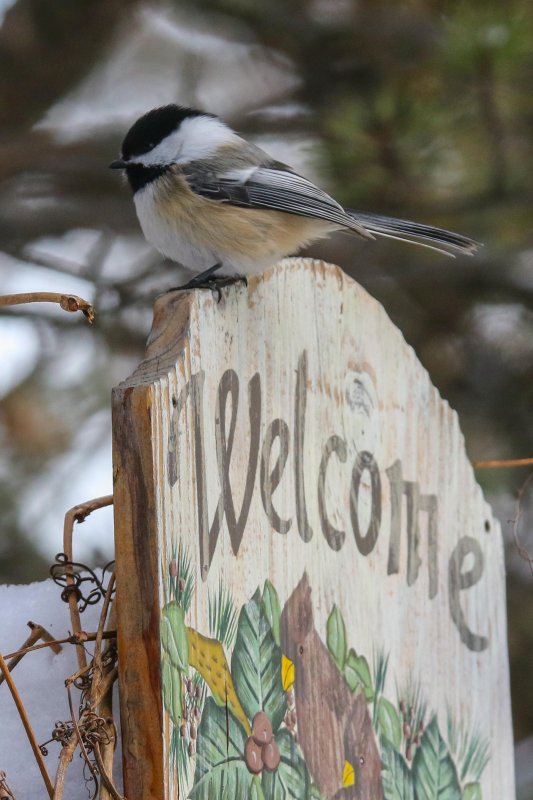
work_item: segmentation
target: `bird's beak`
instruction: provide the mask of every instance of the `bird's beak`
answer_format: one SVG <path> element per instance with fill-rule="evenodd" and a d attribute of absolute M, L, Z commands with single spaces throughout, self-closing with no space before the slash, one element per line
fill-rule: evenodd
<path fill-rule="evenodd" d="M 122 159 L 119 159 L 114 161 L 109 164 L 109 168 L 112 169 L 124 169 L 128 166 L 128 162 Z"/>

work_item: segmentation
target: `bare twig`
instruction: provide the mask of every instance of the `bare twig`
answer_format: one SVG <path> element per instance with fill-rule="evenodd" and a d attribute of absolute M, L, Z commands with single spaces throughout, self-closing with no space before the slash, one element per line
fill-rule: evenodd
<path fill-rule="evenodd" d="M 521 544 L 519 537 L 519 525 L 521 517 L 521 506 L 523 498 L 525 494 L 533 483 L 533 473 L 531 473 L 519 491 L 517 499 L 517 513 L 513 523 L 513 536 L 516 548 L 520 556 L 528 565 L 533 576 L 533 556 L 528 551 L 526 547 Z"/>
<path fill-rule="evenodd" d="M 64 523 L 63 546 L 68 562 L 73 562 L 73 528 L 75 522 L 82 523 L 94 510 L 111 505 L 113 501 L 113 495 L 107 495 L 75 506 L 66 513 Z M 81 633 L 80 615 L 77 603 L 76 586 L 73 567 L 67 563 L 65 576 L 67 587 L 71 587 L 68 598 L 73 633 Z M 82 668 L 88 665 L 83 645 L 78 645 L 76 649 L 79 667 Z"/>
<path fill-rule="evenodd" d="M 101 647 L 105 624 L 110 606 L 112 594 L 114 589 L 115 579 L 115 573 L 113 572 L 110 577 L 99 621 L 95 643 L 95 647 L 93 661 L 95 671 L 101 671 L 102 667 Z"/>
<path fill-rule="evenodd" d="M 39 639 L 45 640 L 48 645 L 57 653 L 61 651 L 61 646 L 53 638 L 44 627 L 29 620 L 28 625 L 32 632 L 22 645 L 21 649 L 11 656 L 5 656 L 6 660 L 10 659 L 7 665 L 11 673 L 14 668 L 20 661 L 23 657 Z M 0 684 L 4 681 L 4 676 L 0 674 Z"/>
<path fill-rule="evenodd" d="M 474 469 L 501 468 L 506 468 L 530 466 L 533 466 L 533 458 L 523 458 L 521 459 L 511 459 L 478 461 L 474 461 L 473 464 Z"/>
<path fill-rule="evenodd" d="M 28 621 L 27 625 L 34 631 L 38 633 L 40 638 L 43 642 L 48 644 L 51 648 L 55 654 L 59 654 L 62 649 L 61 644 L 57 642 L 53 636 L 42 626 L 31 621 Z"/>
<path fill-rule="evenodd" d="M 99 743 L 95 741 L 94 748 L 95 758 L 101 778 L 105 788 L 103 792 L 100 792 L 100 800 L 108 800 L 108 798 L 112 798 L 112 800 L 125 800 L 122 795 L 119 794 L 114 785 L 113 782 L 108 773 L 101 754 Z"/>
<path fill-rule="evenodd" d="M 111 694 L 114 682 L 118 679 L 118 668 L 114 665 L 111 670 L 105 674 L 101 681 L 97 691 L 94 692 L 94 699 L 98 706 L 100 716 L 104 716 L 103 705 L 105 701 L 105 697 L 107 694 Z M 111 716 L 111 706 L 109 703 L 109 709 L 106 715 Z"/>
<path fill-rule="evenodd" d="M 80 746 L 81 754 L 98 786 L 99 800 L 123 800 L 113 783 L 112 779 L 114 754 L 116 746 L 116 730 L 112 715 L 112 694 L 113 684 L 117 677 L 115 646 L 108 640 L 116 637 L 116 632 L 103 629 L 107 625 L 116 625 L 112 603 L 115 581 L 115 576 L 112 572 L 107 586 L 97 631 L 94 637 L 95 645 L 91 663 L 82 667 L 66 681 L 71 718 L 69 724 L 73 733 L 72 738 L 76 744 L 64 750 L 59 768 L 61 772 L 56 779 L 56 793 L 55 800 L 62 800 L 66 773 L 73 752 L 76 746 Z M 72 684 L 78 685 L 83 684 L 82 691 L 83 705 L 79 718 L 75 718 L 71 689 Z M 72 519 L 68 528 L 71 532 L 74 518 L 83 520 L 97 501 L 77 507 L 69 512 Z M 72 544 L 66 536 L 66 549 Z M 106 640 L 106 647 L 102 653 L 102 644 Z"/>
<path fill-rule="evenodd" d="M 92 511 L 112 504 L 113 498 L 109 495 L 73 507 L 65 516 L 64 533 L 64 573 L 73 631 L 70 636 L 59 640 L 53 638 L 42 626 L 29 622 L 31 633 L 21 648 L 5 657 L 0 654 L 0 681 L 5 680 L 8 685 L 25 729 L 51 800 L 63 800 L 66 775 L 74 753 L 78 746 L 98 789 L 100 800 L 123 800 L 113 783 L 113 761 L 117 735 L 112 713 L 112 689 L 118 673 L 116 665 L 116 645 L 109 640 L 116 639 L 116 631 L 108 629 L 116 625 L 112 602 L 116 575 L 111 574 L 105 593 L 97 631 L 93 633 L 82 632 L 78 605 L 79 593 L 75 568 L 81 566 L 73 562 L 73 530 L 75 522 L 83 522 Z M 47 751 L 39 747 L 25 709 L 10 672 L 25 654 L 47 646 L 58 652 L 64 643 L 74 644 L 77 648 L 79 668 L 66 682 L 71 721 L 67 723 L 57 723 L 51 738 L 63 743 L 53 787 L 43 758 Z M 82 700 L 78 719 L 75 713 L 71 690 L 73 682 L 81 692 Z M 95 645 L 91 663 L 87 664 L 85 645 L 87 641 L 94 641 Z M 0 772 L 0 790 L 4 776 Z M 38 639 L 44 640 L 37 645 Z"/>
<path fill-rule="evenodd" d="M 74 754 L 78 744 L 76 737 L 72 736 L 63 746 L 59 758 L 59 765 L 56 774 L 54 789 L 53 800 L 62 800 L 64 792 L 66 775 Z"/>
<path fill-rule="evenodd" d="M 45 763 L 24 705 L 4 658 L 0 652 L 0 668 L 4 676 L 11 693 L 27 735 L 46 787 L 49 796 L 52 800 L 53 796 L 53 787 Z"/>
<path fill-rule="evenodd" d="M 92 664 L 89 664 L 79 670 L 68 678 L 65 682 L 65 686 L 68 688 L 71 684 L 76 683 L 80 678 L 85 676 L 92 671 Z"/>
<path fill-rule="evenodd" d="M 82 630 L 79 634 L 75 634 L 61 639 L 55 639 L 31 646 L 25 647 L 4 656 L 7 659 L 15 658 L 40 649 L 57 646 L 64 644 L 83 645 L 83 643 L 95 641 L 97 633 L 87 633 Z M 116 630 L 103 631 L 102 638 L 107 639 L 112 639 L 116 638 Z"/>
<path fill-rule="evenodd" d="M 1 800 L 16 800 L 15 796 L 7 783 L 6 774 L 5 772 L 0 770 L 0 796 Z"/>
<path fill-rule="evenodd" d="M 98 782 L 98 774 L 88 754 L 82 734 L 74 710 L 70 688 L 71 680 L 69 679 L 66 683 L 67 693 L 71 717 L 77 741 L 84 759 L 96 783 Z"/>
<path fill-rule="evenodd" d="M 122 800 L 113 783 L 112 778 L 114 753 L 116 745 L 116 730 L 112 716 L 112 693 L 113 683 L 117 675 L 114 659 L 106 661 L 102 652 L 102 643 L 104 628 L 109 613 L 108 624 L 116 625 L 114 610 L 111 602 L 115 581 L 114 572 L 109 581 L 100 617 L 93 659 L 94 669 L 90 695 L 90 706 L 105 722 L 105 728 L 107 736 L 102 738 L 101 742 L 94 741 L 94 751 L 96 760 L 101 777 L 99 796 L 100 800 Z M 110 642 L 105 650 L 109 652 Z"/>
<path fill-rule="evenodd" d="M 79 603 L 79 575 L 75 570 L 81 566 L 73 561 L 73 534 L 75 522 L 82 523 L 94 510 L 113 504 L 112 494 L 74 506 L 66 513 L 64 523 L 63 552 L 58 559 L 65 584 L 65 589 L 62 595 L 69 605 L 73 635 L 66 640 L 76 645 L 79 669 L 65 681 L 71 720 L 62 726 L 68 735 L 52 736 L 64 742 L 55 783 L 54 800 L 63 800 L 66 775 L 73 755 L 78 746 L 98 789 L 100 800 L 122 800 L 112 781 L 114 751 L 116 746 L 116 731 L 112 715 L 112 688 L 117 676 L 116 661 L 116 647 L 108 641 L 116 638 L 116 630 L 105 630 L 107 620 L 108 626 L 116 626 L 111 604 L 115 583 L 115 574 L 111 574 L 106 590 L 96 633 L 88 635 L 81 630 Z M 79 716 L 75 714 L 71 687 L 73 683 L 82 692 Z M 94 640 L 96 645 L 89 665 L 85 648 L 87 640 Z M 103 640 L 107 640 L 106 649 L 102 652 Z"/>
<path fill-rule="evenodd" d="M 89 302 L 78 296 L 71 294 L 64 294 L 52 292 L 32 292 L 28 293 L 22 293 L 0 296 L 0 307 L 26 304 L 40 302 L 50 302 L 59 304 L 62 309 L 68 312 L 74 312 L 81 311 L 91 324 L 94 319 L 94 308 Z"/>

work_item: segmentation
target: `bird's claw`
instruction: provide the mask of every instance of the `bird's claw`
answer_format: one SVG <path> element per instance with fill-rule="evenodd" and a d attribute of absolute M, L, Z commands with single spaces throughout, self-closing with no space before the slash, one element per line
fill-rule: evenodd
<path fill-rule="evenodd" d="M 246 276 L 218 276 L 212 275 L 202 279 L 202 276 L 196 276 L 184 285 L 167 290 L 167 292 L 176 291 L 184 291 L 200 289 L 210 289 L 216 296 L 217 303 L 219 303 L 222 297 L 221 288 L 241 282 L 247 287 L 248 283 Z"/>
<path fill-rule="evenodd" d="M 233 276 L 231 277 L 214 277 L 207 281 L 205 287 L 210 289 L 216 296 L 217 303 L 219 303 L 222 297 L 221 288 L 241 282 L 246 286 L 249 285 L 246 276 Z"/>

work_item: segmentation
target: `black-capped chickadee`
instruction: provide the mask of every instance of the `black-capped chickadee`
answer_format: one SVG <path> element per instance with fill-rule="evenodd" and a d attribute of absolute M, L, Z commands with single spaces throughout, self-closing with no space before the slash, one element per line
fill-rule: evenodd
<path fill-rule="evenodd" d="M 109 165 L 113 169 L 124 169 L 132 190 L 137 213 L 144 235 L 161 253 L 197 274 L 184 288 L 210 287 L 242 278 L 258 272 L 315 240 L 341 229 L 367 239 L 383 236 L 429 247 L 450 255 L 454 253 L 473 254 L 478 245 L 467 237 L 431 226 L 344 208 L 326 193 L 237 134 L 215 115 L 176 105 L 168 105 L 150 111 L 136 121 L 125 136 L 120 158 Z"/>

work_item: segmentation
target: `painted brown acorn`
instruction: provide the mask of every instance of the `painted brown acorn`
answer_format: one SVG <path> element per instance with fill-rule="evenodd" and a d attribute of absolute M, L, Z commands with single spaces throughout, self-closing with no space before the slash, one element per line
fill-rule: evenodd
<path fill-rule="evenodd" d="M 259 774 L 264 768 L 268 771 L 274 771 L 279 765 L 281 758 L 279 748 L 273 737 L 273 733 L 271 721 L 264 711 L 260 711 L 255 714 L 252 724 L 252 734 L 247 740 L 245 744 L 244 757 L 245 762 L 250 772 L 254 774 Z"/>
<path fill-rule="evenodd" d="M 281 641 L 283 653 L 295 663 L 294 691 L 298 724 L 298 739 L 313 780 L 327 800 L 380 800 L 384 798 L 381 777 L 381 761 L 366 701 L 362 692 L 351 693 L 341 673 L 314 627 L 310 585 L 306 573 L 286 603 L 281 616 Z M 346 761 L 353 766 L 355 774 L 354 785 L 343 786 L 343 775 Z"/>
<path fill-rule="evenodd" d="M 273 734 L 271 722 L 267 715 L 264 711 L 260 711 L 255 714 L 252 724 L 252 737 L 257 745 L 261 746 L 271 742 Z"/>
<path fill-rule="evenodd" d="M 262 756 L 262 746 L 257 744 L 254 740 L 252 736 L 251 736 L 246 740 L 244 752 L 244 760 L 249 771 L 254 774 L 260 774 L 264 766 Z"/>
<path fill-rule="evenodd" d="M 281 758 L 279 747 L 273 738 L 272 741 L 262 747 L 262 757 L 265 769 L 269 771 L 275 771 L 279 765 Z"/>

